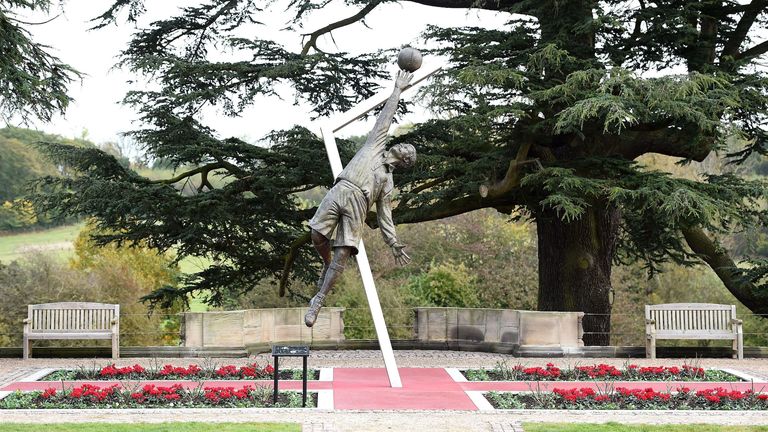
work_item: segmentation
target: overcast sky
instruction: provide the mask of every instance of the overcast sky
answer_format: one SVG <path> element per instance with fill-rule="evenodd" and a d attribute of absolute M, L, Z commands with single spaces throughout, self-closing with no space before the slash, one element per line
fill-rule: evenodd
<path fill-rule="evenodd" d="M 69 137 L 80 136 L 86 130 L 88 138 L 96 142 L 115 141 L 121 133 L 138 127 L 136 113 L 129 107 L 119 103 L 130 86 L 127 82 L 132 80 L 146 86 L 144 79 L 114 68 L 119 53 L 127 44 L 136 28 L 131 25 L 123 24 L 89 32 L 90 19 L 100 14 L 111 2 L 96 2 L 92 0 L 69 0 L 65 3 L 63 14 L 50 23 L 31 27 L 35 39 L 50 46 L 61 59 L 86 75 L 82 81 L 71 84 L 70 93 L 76 101 L 68 108 L 66 115 L 46 124 L 35 123 L 35 128 Z M 506 22 L 510 16 L 490 12 L 432 8 L 406 2 L 402 5 L 387 4 L 375 9 L 366 19 L 367 28 L 359 23 L 334 31 L 333 40 L 326 36 L 322 41 L 326 49 L 359 53 L 415 43 L 427 24 L 446 26 L 469 25 L 497 28 Z M 255 140 L 275 129 L 288 128 L 296 124 L 310 126 L 309 107 L 293 106 L 293 94 L 286 93 L 284 101 L 274 98 L 264 98 L 237 118 L 229 118 L 214 109 L 205 114 L 205 123 L 217 130 L 222 137 L 235 136 Z M 317 11 L 304 27 L 307 32 L 354 14 L 358 9 L 340 6 Z M 145 26 L 152 21 L 170 16 L 182 4 L 191 3 L 176 0 L 150 1 L 147 15 L 142 18 L 138 26 Z M 283 27 L 286 16 L 279 16 L 277 8 L 268 36 L 281 41 L 287 48 L 299 50 L 302 38 L 297 33 L 275 30 Z M 342 136 L 366 133 L 372 124 L 370 120 L 351 125 L 341 132 Z M 403 120 L 414 122 L 423 121 L 427 115 L 423 109 Z M 390 71 L 395 72 L 396 68 L 393 64 Z"/>

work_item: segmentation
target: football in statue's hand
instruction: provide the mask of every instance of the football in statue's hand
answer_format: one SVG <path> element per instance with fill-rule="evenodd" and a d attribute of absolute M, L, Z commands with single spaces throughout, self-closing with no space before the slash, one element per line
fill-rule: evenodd
<path fill-rule="evenodd" d="M 422 64 L 422 55 L 416 48 L 407 47 L 402 49 L 399 53 L 398 58 L 398 65 L 401 69 L 412 73 L 420 68 Z"/>

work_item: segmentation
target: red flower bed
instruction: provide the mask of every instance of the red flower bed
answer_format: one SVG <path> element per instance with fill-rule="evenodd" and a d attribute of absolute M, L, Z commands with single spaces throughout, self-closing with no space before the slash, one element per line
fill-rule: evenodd
<path fill-rule="evenodd" d="M 112 364 L 102 368 L 99 372 L 99 376 L 109 378 L 119 377 L 117 378 L 127 377 L 133 375 L 138 375 L 146 373 L 146 369 L 141 366 L 137 364 L 130 366 L 117 368 L 114 364 Z"/>
<path fill-rule="evenodd" d="M 603 380 L 644 381 L 652 380 L 667 381 L 739 381 L 739 378 L 729 373 L 717 370 L 706 370 L 702 368 L 689 365 L 675 366 L 655 366 L 641 367 L 630 363 L 625 369 L 620 369 L 615 366 L 604 364 L 587 365 L 561 369 L 549 363 L 544 367 L 526 367 L 521 365 L 509 366 L 502 363 L 492 370 L 466 370 L 465 374 L 469 380 L 475 380 L 479 381 L 490 380 L 517 381 L 544 380 L 554 381 Z"/>
<path fill-rule="evenodd" d="M 118 367 L 114 364 L 110 364 L 99 369 L 91 370 L 63 370 L 55 371 L 43 379 L 47 381 L 94 380 L 188 380 L 221 379 L 237 380 L 248 379 L 269 379 L 273 377 L 274 369 L 271 365 L 260 366 L 256 362 L 243 366 L 226 365 L 216 368 L 204 368 L 195 364 L 184 367 L 167 364 L 157 369 L 149 369 L 137 364 L 132 366 Z M 282 370 L 280 379 L 292 379 L 294 370 Z M 317 375 L 315 370 L 309 370 L 310 379 Z"/>
<path fill-rule="evenodd" d="M 729 390 L 719 387 L 691 392 L 689 388 L 682 387 L 673 392 L 659 392 L 650 388 L 642 389 L 630 389 L 619 387 L 614 391 L 598 392 L 591 388 L 563 389 L 555 388 L 552 392 L 544 393 L 515 394 L 492 392 L 488 394 L 488 399 L 498 408 L 563 409 L 657 409 L 744 410 L 768 410 L 768 394 L 747 391 Z"/>
<path fill-rule="evenodd" d="M 530 377 L 533 377 L 547 379 L 558 379 L 561 375 L 561 370 L 555 366 L 551 363 L 547 363 L 546 368 L 536 367 L 528 368 L 524 368 L 519 365 L 515 367 L 524 374 Z"/>
<path fill-rule="evenodd" d="M 642 367 L 632 364 L 628 366 L 626 373 L 629 375 L 636 375 L 644 379 L 665 379 L 674 378 L 680 376 L 697 378 L 695 377 L 704 378 L 706 373 L 703 368 L 691 366 L 685 364 L 680 367 L 673 366 L 671 367 L 659 366 Z"/>
<path fill-rule="evenodd" d="M 262 368 L 255 364 L 243 366 L 239 368 L 232 365 L 224 366 L 216 369 L 215 373 L 217 377 L 224 378 L 236 378 L 241 379 L 271 377 L 274 369 L 270 364 Z"/>
<path fill-rule="evenodd" d="M 168 364 L 163 366 L 163 368 L 156 373 L 161 377 L 166 378 L 180 378 L 182 379 L 198 377 L 203 370 L 199 366 L 192 364 L 186 368 L 182 367 L 177 367 Z"/>
<path fill-rule="evenodd" d="M 302 402 L 300 393 L 292 392 L 284 392 L 279 395 L 277 406 L 272 403 L 272 389 L 268 387 L 256 387 L 251 386 L 233 387 L 229 386 L 186 389 L 180 383 L 169 386 L 158 386 L 149 384 L 131 389 L 122 389 L 115 385 L 103 387 L 89 384 L 85 384 L 64 391 L 51 387 L 42 392 L 15 393 L 0 400 L 0 409 L 19 408 L 136 408 L 155 407 L 159 408 L 172 407 L 262 407 L 271 406 L 300 407 Z"/>

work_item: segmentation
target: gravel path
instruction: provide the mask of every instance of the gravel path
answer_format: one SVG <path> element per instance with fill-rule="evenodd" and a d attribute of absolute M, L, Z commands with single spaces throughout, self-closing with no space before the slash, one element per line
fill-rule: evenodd
<path fill-rule="evenodd" d="M 210 422 L 233 421 L 241 422 L 252 421 L 289 422 L 301 423 L 305 432 L 350 432 L 378 431 L 419 432 L 457 431 L 520 432 L 519 422 L 555 421 L 560 422 L 606 422 L 659 424 L 674 423 L 705 423 L 739 425 L 768 425 L 768 416 L 763 412 L 670 411 L 656 412 L 630 411 L 557 411 L 516 410 L 487 412 L 444 411 L 342 411 L 251 409 L 188 409 L 184 410 L 100 410 L 0 411 L 0 423 L 9 422 L 43 423 L 48 422 L 140 422 L 195 421 Z M 447 351 L 395 351 L 398 367 L 430 367 L 491 368 L 501 361 L 513 365 L 517 364 L 542 366 L 550 361 L 559 367 L 599 363 L 621 366 L 628 364 L 649 365 L 682 365 L 685 359 L 657 359 L 571 358 L 562 359 L 536 358 L 517 358 L 507 355 L 487 353 Z M 0 359 L 0 386 L 18 380 L 41 368 L 99 367 L 111 363 L 111 359 L 28 359 Z M 314 351 L 309 360 L 310 367 L 384 367 L 380 351 L 362 350 L 358 351 Z M 245 359 L 203 359 L 195 358 L 177 359 L 123 359 L 116 361 L 116 365 L 131 365 L 137 363 L 144 365 L 165 364 L 183 365 L 212 363 L 241 365 L 253 361 L 263 364 L 271 361 L 271 355 L 261 355 Z M 748 359 L 740 361 L 728 359 L 695 359 L 687 363 L 703 367 L 732 368 L 747 372 L 761 379 L 768 380 L 768 359 Z M 300 367 L 301 359 L 281 358 L 281 367 Z"/>

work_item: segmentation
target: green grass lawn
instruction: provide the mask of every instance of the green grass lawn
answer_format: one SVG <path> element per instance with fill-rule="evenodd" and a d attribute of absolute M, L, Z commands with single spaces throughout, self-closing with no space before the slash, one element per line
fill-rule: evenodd
<path fill-rule="evenodd" d="M 189 274 L 196 273 L 210 266 L 211 260 L 205 258 L 191 257 L 187 257 L 179 262 L 179 266 L 182 273 Z M 208 305 L 204 304 L 202 295 L 198 295 L 195 297 L 190 297 L 189 300 L 190 312 L 204 312 L 208 310 Z"/>
<path fill-rule="evenodd" d="M 695 424 L 685 425 L 623 425 L 618 423 L 610 422 L 603 424 L 572 424 L 550 423 L 524 423 L 523 427 L 526 432 L 768 432 L 768 426 L 728 426 Z"/>
<path fill-rule="evenodd" d="M 29 250 L 36 249 L 45 251 L 47 248 L 52 253 L 63 258 L 67 258 L 72 255 L 71 244 L 76 238 L 84 224 L 74 224 L 45 230 L 0 236 L 0 262 L 7 263 L 23 257 L 25 250 Z"/>
<path fill-rule="evenodd" d="M 40 431 L 53 432 L 101 432 L 105 431 L 116 432 L 243 432 L 301 432 L 301 425 L 294 423 L 160 423 L 156 424 L 142 423 L 113 424 L 102 423 L 34 424 L 5 423 L 0 426 L 0 432 L 36 432 Z"/>

